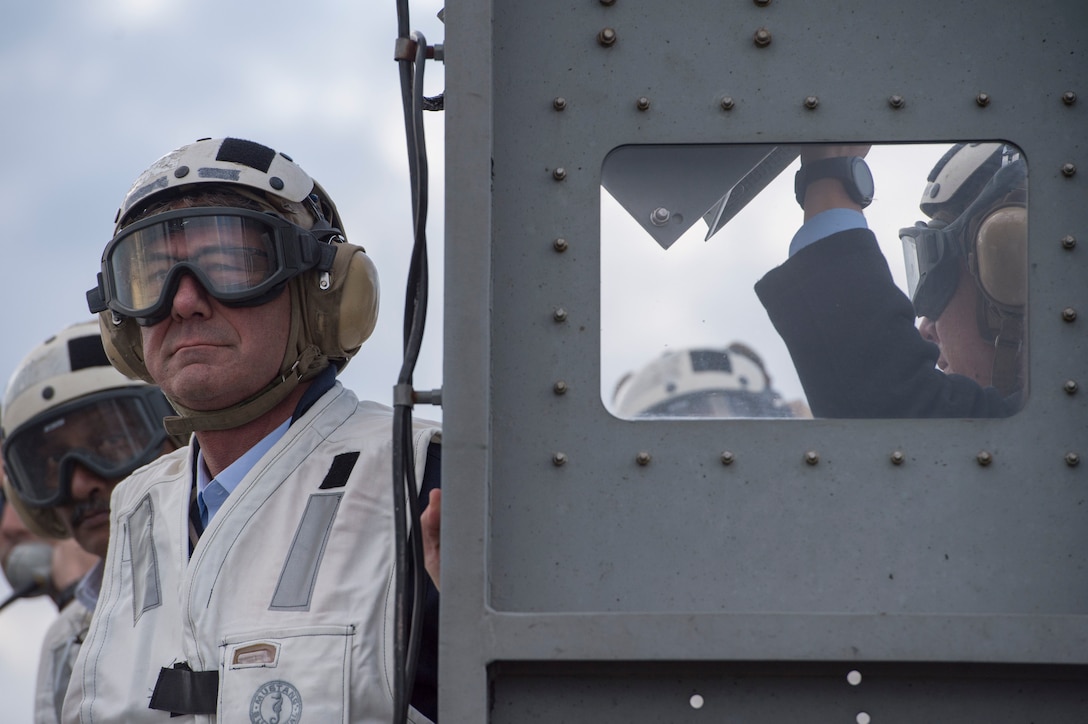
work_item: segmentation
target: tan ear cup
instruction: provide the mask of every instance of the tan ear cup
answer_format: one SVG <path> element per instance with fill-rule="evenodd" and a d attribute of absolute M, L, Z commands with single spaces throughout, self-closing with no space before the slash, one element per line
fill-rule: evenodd
<path fill-rule="evenodd" d="M 310 272 L 304 282 L 304 317 L 311 341 L 327 356 L 341 366 L 356 353 L 362 344 L 372 333 L 376 325 L 379 306 L 379 282 L 376 267 L 361 247 L 345 243 L 338 245 L 332 271 L 328 274 L 328 285 L 322 289 L 323 273 Z"/>
<path fill-rule="evenodd" d="M 1027 301 L 1027 208 L 1020 206 L 1007 206 L 998 209 L 989 215 L 979 226 L 976 249 L 979 281 L 986 294 L 996 303 L 1010 307 L 1022 307 Z"/>
<path fill-rule="evenodd" d="M 119 324 L 114 323 L 112 314 L 109 310 L 99 313 L 99 323 L 103 346 L 108 359 L 117 370 L 130 379 L 141 379 L 152 384 L 156 384 L 147 371 L 142 355 L 142 340 L 138 326 L 134 319 L 125 319 Z"/>
<path fill-rule="evenodd" d="M 373 333 L 378 318 L 380 297 L 380 284 L 376 267 L 360 246 L 356 252 L 349 254 L 340 306 L 338 335 L 343 349 L 356 351 Z M 338 253 L 338 262 L 341 254 L 347 255 L 345 249 Z"/>

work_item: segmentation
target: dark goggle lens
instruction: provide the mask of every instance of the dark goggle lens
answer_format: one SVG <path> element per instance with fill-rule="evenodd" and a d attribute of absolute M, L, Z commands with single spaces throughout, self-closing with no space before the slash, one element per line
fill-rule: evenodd
<path fill-rule="evenodd" d="M 116 391 L 113 396 L 83 401 L 54 410 L 29 422 L 13 433 L 6 442 L 4 452 L 11 484 L 28 504 L 41 507 L 62 504 L 70 494 L 71 479 L 75 465 L 79 464 L 107 480 L 122 478 L 153 458 L 163 446 L 166 436 L 161 423 L 161 409 L 155 410 L 148 394 L 123 394 L 118 397 Z M 156 388 L 150 388 L 150 394 L 162 395 Z"/>
<path fill-rule="evenodd" d="M 159 214 L 122 230 L 109 245 L 103 258 L 103 274 L 109 308 L 120 314 L 136 318 L 157 316 L 168 306 L 182 270 L 193 274 L 211 295 L 224 302 L 243 302 L 257 298 L 313 264 L 301 264 L 297 251 L 288 258 L 285 249 L 299 247 L 301 230 L 277 217 L 252 210 L 216 209 L 187 209 Z"/>

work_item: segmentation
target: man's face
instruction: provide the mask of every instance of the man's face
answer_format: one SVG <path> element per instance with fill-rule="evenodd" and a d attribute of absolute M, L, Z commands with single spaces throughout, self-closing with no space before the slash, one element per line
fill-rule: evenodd
<path fill-rule="evenodd" d="M 961 266 L 959 283 L 950 301 L 937 319 L 923 318 L 919 328 L 924 338 L 937 344 L 941 351 L 937 365 L 945 373 L 970 377 L 983 386 L 991 386 L 995 351 L 993 345 L 980 336 L 977 323 L 977 289 L 974 279 L 965 267 Z"/>
<path fill-rule="evenodd" d="M 73 468 L 70 481 L 71 501 L 65 505 L 57 506 L 55 510 L 70 534 L 84 550 L 104 558 L 108 546 L 109 530 L 110 494 L 119 480 L 106 480 L 77 462 Z M 63 424 L 49 434 L 48 449 L 43 449 L 42 454 L 46 459 L 58 462 L 67 453 L 76 449 L 88 449 L 88 440 L 94 440 L 93 451 L 100 454 L 107 454 L 101 447 L 112 444 L 124 445 L 124 435 L 111 422 L 94 413 L 68 417 Z M 101 430 L 115 428 L 114 435 L 103 435 Z"/>
<path fill-rule="evenodd" d="M 147 370 L 169 398 L 183 406 L 202 411 L 225 409 L 253 395 L 276 377 L 287 346 L 290 324 L 290 295 L 282 292 L 272 300 L 258 306 L 230 307 L 219 302 L 188 272 L 181 279 L 166 319 L 152 326 L 140 328 Z M 170 248 L 170 258 L 176 260 L 205 258 L 223 245 L 222 232 L 187 231 L 185 249 Z M 237 241 L 239 248 L 259 245 L 240 233 Z"/>

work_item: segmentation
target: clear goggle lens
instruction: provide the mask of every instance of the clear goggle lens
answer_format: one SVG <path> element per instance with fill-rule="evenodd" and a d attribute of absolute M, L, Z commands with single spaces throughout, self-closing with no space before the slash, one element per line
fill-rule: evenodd
<path fill-rule="evenodd" d="M 917 316 L 937 319 L 944 310 L 956 288 L 959 278 L 959 270 L 955 245 L 945 230 L 932 228 L 919 221 L 916 226 L 899 230 L 903 249 L 905 270 L 907 279 L 908 291 Z"/>
<path fill-rule="evenodd" d="M 107 246 L 102 262 L 101 304 L 122 316 L 157 320 L 165 317 L 183 272 L 191 273 L 213 297 L 227 304 L 244 304 L 262 298 L 296 275 L 317 266 L 320 256 L 316 239 L 307 231 L 271 214 L 241 209 L 212 207 L 175 210 L 156 215 L 125 228 Z"/>

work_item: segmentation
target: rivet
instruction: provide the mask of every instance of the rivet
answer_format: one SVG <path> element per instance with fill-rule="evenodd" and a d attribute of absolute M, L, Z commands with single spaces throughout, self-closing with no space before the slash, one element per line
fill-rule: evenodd
<path fill-rule="evenodd" d="M 979 465 L 984 467 L 989 465 L 993 462 L 993 457 L 991 453 L 987 451 L 981 451 L 977 454 L 976 459 Z"/>
<path fill-rule="evenodd" d="M 1075 321 L 1077 317 L 1077 313 L 1075 309 L 1071 307 L 1066 307 L 1068 308 L 1063 309 L 1061 314 L 1062 318 L 1065 322 L 1071 322 Z"/>
<path fill-rule="evenodd" d="M 556 395 L 561 395 L 565 394 L 568 390 L 568 386 L 566 382 L 561 380 L 555 382 L 553 386 L 553 390 Z"/>
<path fill-rule="evenodd" d="M 720 102 L 721 109 L 728 111 L 733 109 L 735 105 L 734 99 L 730 96 L 723 96 Z"/>
<path fill-rule="evenodd" d="M 552 457 L 552 461 L 555 466 L 560 466 L 564 465 L 567 461 L 567 455 L 562 452 L 555 452 Z"/>
<path fill-rule="evenodd" d="M 183 178 L 189 174 L 190 170 L 189 166 L 180 166 L 174 170 L 174 174 L 175 178 Z"/>
<path fill-rule="evenodd" d="M 902 465 L 905 460 L 905 456 L 902 451 L 896 450 L 891 453 L 890 459 L 893 465 Z"/>
<path fill-rule="evenodd" d="M 1076 244 L 1076 240 L 1074 236 L 1070 235 L 1065 235 L 1067 236 L 1062 237 L 1061 242 L 1062 247 L 1068 250 L 1075 248 Z"/>
<path fill-rule="evenodd" d="M 984 92 L 979 92 L 976 97 L 976 103 L 981 107 L 985 107 L 989 105 L 991 99 L 989 95 Z"/>
<path fill-rule="evenodd" d="M 1068 162 L 1062 165 L 1061 170 L 1062 174 L 1067 177 L 1071 177 L 1075 175 L 1077 171 L 1075 164 Z"/>
<path fill-rule="evenodd" d="M 278 177 L 271 177 L 269 180 L 269 185 L 275 190 L 282 190 L 285 185 L 282 179 Z"/>
<path fill-rule="evenodd" d="M 819 457 L 818 452 L 810 450 L 805 452 L 804 457 L 805 462 L 810 465 L 816 465 L 819 461 Z"/>
<path fill-rule="evenodd" d="M 46 386 L 41 390 L 41 395 L 44 400 L 50 400 L 54 397 L 55 393 L 55 389 L 51 386 Z"/>
<path fill-rule="evenodd" d="M 1079 389 L 1079 386 L 1076 380 L 1071 379 L 1067 379 L 1063 385 L 1063 389 L 1067 394 L 1072 395 L 1076 393 Z"/>
<path fill-rule="evenodd" d="M 553 179 L 562 181 L 566 176 L 566 172 L 565 168 L 561 167 L 557 167 L 553 172 Z"/>
<path fill-rule="evenodd" d="M 898 109 L 902 108 L 905 104 L 905 100 L 903 96 L 897 94 L 889 97 L 888 101 L 890 106 L 893 108 Z"/>
<path fill-rule="evenodd" d="M 636 456 L 636 461 L 640 466 L 644 466 L 648 465 L 651 461 L 651 454 L 645 451 L 640 451 Z"/>
<path fill-rule="evenodd" d="M 757 47 L 765 47 L 769 45 L 772 39 L 770 31 L 766 27 L 761 27 L 754 33 L 754 41 Z"/>
<path fill-rule="evenodd" d="M 720 458 L 723 465 L 732 465 L 735 461 L 735 456 L 733 452 L 729 451 L 722 451 Z"/>
<path fill-rule="evenodd" d="M 644 96 L 637 98 L 636 107 L 641 111 L 647 111 L 650 107 L 650 102 L 648 98 Z"/>
<path fill-rule="evenodd" d="M 1078 465 L 1080 461 L 1079 454 L 1072 452 L 1067 452 L 1064 457 L 1066 464 L 1071 467 L 1074 467 Z"/>
<path fill-rule="evenodd" d="M 650 219 L 651 223 L 656 226 L 663 226 L 668 223 L 671 217 L 671 212 L 666 207 L 657 207 L 651 212 Z"/>
<path fill-rule="evenodd" d="M 559 111 L 563 111 L 567 106 L 567 100 L 563 97 L 556 97 L 553 101 L 553 106 L 555 110 Z"/>
<path fill-rule="evenodd" d="M 597 34 L 597 40 L 599 44 L 605 47 L 611 46 L 615 43 L 617 38 L 615 30 L 609 27 L 605 27 Z"/>
<path fill-rule="evenodd" d="M 813 95 L 809 95 L 804 100 L 804 105 L 807 109 L 812 110 L 816 109 L 819 104 L 819 98 Z"/>
<path fill-rule="evenodd" d="M 1077 101 L 1077 96 L 1075 92 L 1071 91 L 1067 91 L 1062 94 L 1062 100 L 1065 105 L 1072 105 Z"/>
<path fill-rule="evenodd" d="M 567 318 L 567 312 L 564 308 L 560 307 L 555 309 L 553 313 L 553 317 L 556 322 L 564 322 Z"/>
<path fill-rule="evenodd" d="M 566 251 L 570 247 L 566 239 L 561 237 L 555 239 L 553 243 L 553 247 L 557 252 L 561 253 Z"/>

